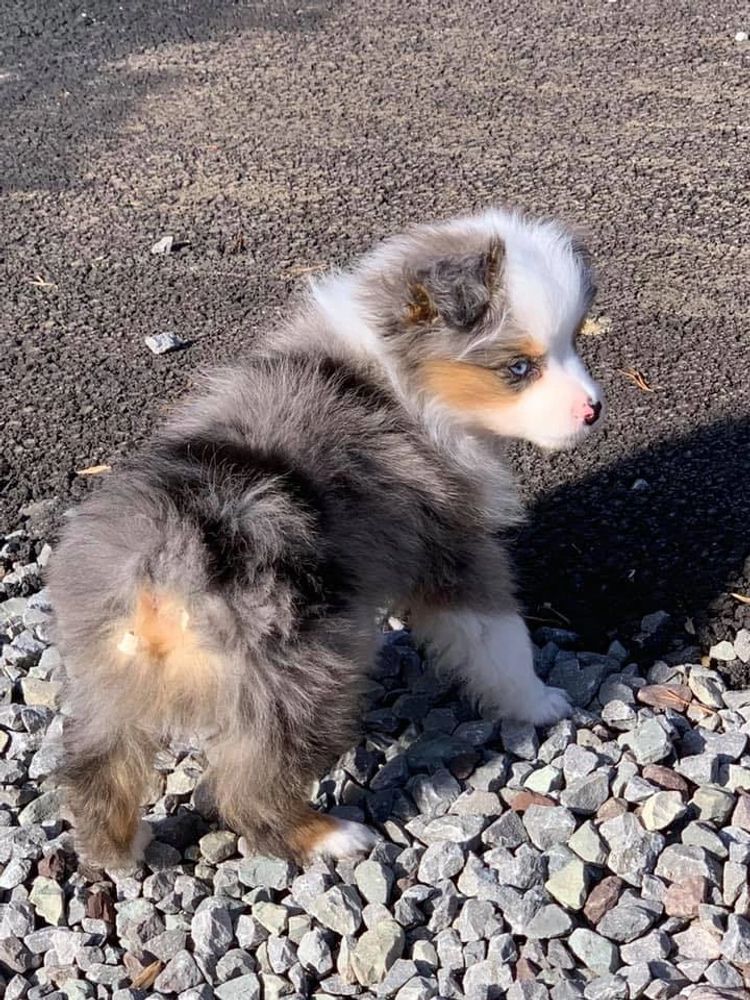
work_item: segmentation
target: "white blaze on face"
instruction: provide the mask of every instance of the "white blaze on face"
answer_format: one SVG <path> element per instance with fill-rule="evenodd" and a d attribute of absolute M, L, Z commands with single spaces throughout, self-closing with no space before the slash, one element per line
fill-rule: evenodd
<path fill-rule="evenodd" d="M 526 387 L 519 391 L 517 397 L 486 413 L 483 422 L 496 433 L 529 441 L 543 448 L 555 449 L 569 447 L 591 431 L 591 425 L 586 422 L 596 404 L 601 404 L 601 391 L 589 375 L 577 354 L 570 348 L 561 356 L 548 355 L 540 376 Z"/>

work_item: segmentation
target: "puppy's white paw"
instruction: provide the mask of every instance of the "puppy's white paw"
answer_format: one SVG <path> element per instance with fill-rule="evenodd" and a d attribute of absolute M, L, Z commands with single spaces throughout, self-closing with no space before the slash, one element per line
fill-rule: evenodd
<path fill-rule="evenodd" d="M 562 689 L 543 685 L 531 701 L 513 716 L 517 721 L 528 722 L 536 726 L 547 726 L 571 715 L 573 710 L 568 694 Z"/>
<path fill-rule="evenodd" d="M 334 829 L 318 842 L 312 852 L 313 856 L 337 859 L 354 857 L 368 853 L 377 841 L 377 835 L 367 827 L 359 823 L 340 819 L 336 819 L 336 825 Z"/>

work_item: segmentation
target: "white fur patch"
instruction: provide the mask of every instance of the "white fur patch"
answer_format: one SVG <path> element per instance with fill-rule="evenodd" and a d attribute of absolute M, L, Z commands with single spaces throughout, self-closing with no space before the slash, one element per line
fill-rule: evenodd
<path fill-rule="evenodd" d="M 364 317 L 356 299 L 358 283 L 356 275 L 341 273 L 323 279 L 312 286 L 312 295 L 318 306 L 328 320 L 334 333 L 357 355 L 377 358 L 384 364 L 385 354 L 382 343 L 372 324 Z"/>
<path fill-rule="evenodd" d="M 431 613 L 415 623 L 415 634 L 426 643 L 437 667 L 463 680 L 469 694 L 487 714 L 545 726 L 570 714 L 571 708 L 566 692 L 548 687 L 535 675 L 533 660 L 533 650 L 526 626 L 518 614 L 489 615 L 468 611 L 441 611 Z"/>
<path fill-rule="evenodd" d="M 338 859 L 358 856 L 369 852 L 377 841 L 377 835 L 371 830 L 362 824 L 350 821 L 336 819 L 336 828 L 318 843 L 313 852 L 313 856 L 328 857 Z"/>

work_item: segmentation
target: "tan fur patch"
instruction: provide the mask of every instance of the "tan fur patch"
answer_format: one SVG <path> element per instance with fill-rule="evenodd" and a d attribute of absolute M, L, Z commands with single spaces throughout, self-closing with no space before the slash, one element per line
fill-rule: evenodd
<path fill-rule="evenodd" d="M 137 595 L 134 611 L 130 619 L 121 625 L 115 642 L 121 664 L 123 658 L 136 669 L 142 669 L 144 682 L 150 690 L 144 701 L 154 700 L 144 705 L 144 710 L 161 708 L 165 698 L 176 708 L 182 702 L 194 701 L 196 695 L 202 701 L 208 687 L 215 688 L 219 670 L 218 656 L 202 647 L 197 634 L 191 626 L 189 613 L 177 596 L 164 592 L 156 592 L 145 588 Z M 152 669 L 155 664 L 160 668 L 157 672 Z"/>
<path fill-rule="evenodd" d="M 517 393 L 500 379 L 493 371 L 471 363 L 452 361 L 428 361 L 421 366 L 423 386 L 431 393 L 454 409 L 469 412 L 473 412 L 510 404 L 517 398 Z"/>
<path fill-rule="evenodd" d="M 438 315 L 437 310 L 434 305 L 426 288 L 420 283 L 413 283 L 409 289 L 412 300 L 407 308 L 407 321 L 411 324 L 415 324 L 433 321 Z"/>
<path fill-rule="evenodd" d="M 517 358 L 542 359 L 545 350 L 529 338 L 499 345 L 492 354 L 487 354 L 487 365 L 452 360 L 428 360 L 421 365 L 421 379 L 423 387 L 454 409 L 471 413 L 511 405 L 518 397 L 518 391 L 500 377 L 497 371 Z"/>
<path fill-rule="evenodd" d="M 303 860 L 310 857 L 324 840 L 338 829 L 338 824 L 335 818 L 325 814 L 318 813 L 306 806 L 294 828 L 287 838 L 289 846 L 296 856 Z"/>

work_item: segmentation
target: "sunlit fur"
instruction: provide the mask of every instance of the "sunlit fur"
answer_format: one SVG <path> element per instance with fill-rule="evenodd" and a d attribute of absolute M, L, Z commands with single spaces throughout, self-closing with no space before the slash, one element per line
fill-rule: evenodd
<path fill-rule="evenodd" d="M 411 608 L 416 633 L 428 648 L 434 666 L 460 681 L 484 712 L 545 725 L 569 711 L 566 698 L 535 677 L 530 639 L 515 602 L 511 569 L 498 533 L 519 521 L 521 509 L 501 448 L 503 438 L 516 435 L 554 448 L 584 437 L 598 392 L 574 352 L 574 335 L 594 294 L 585 254 L 561 227 L 502 212 L 492 213 L 419 229 L 388 241 L 348 272 L 325 278 L 235 367 L 213 374 L 154 437 L 71 517 L 51 562 L 49 580 L 69 682 L 62 779 L 75 816 L 81 850 L 92 860 L 121 865 L 138 849 L 138 808 L 154 754 L 164 738 L 186 732 L 201 737 L 209 761 L 205 785 L 223 818 L 261 850 L 302 858 L 362 852 L 373 842 L 369 830 L 313 812 L 306 801 L 311 784 L 355 740 L 364 678 L 373 656 L 375 612 L 389 605 Z M 534 376 L 523 380 L 508 374 L 520 356 L 529 359 Z"/>

